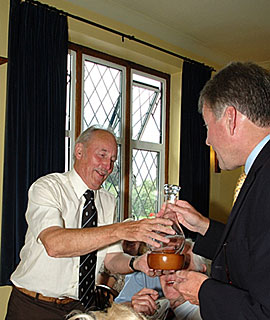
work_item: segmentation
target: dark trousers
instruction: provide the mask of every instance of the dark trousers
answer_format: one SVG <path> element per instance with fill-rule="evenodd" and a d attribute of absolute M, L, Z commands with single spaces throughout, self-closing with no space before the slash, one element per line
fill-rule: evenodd
<path fill-rule="evenodd" d="M 13 287 L 9 301 L 8 308 L 5 320 L 50 320 L 64 320 L 66 315 L 73 310 L 79 310 L 84 311 L 84 308 L 80 301 L 76 301 L 65 304 L 58 304 L 51 302 L 42 301 L 31 297 L 21 292 Z"/>

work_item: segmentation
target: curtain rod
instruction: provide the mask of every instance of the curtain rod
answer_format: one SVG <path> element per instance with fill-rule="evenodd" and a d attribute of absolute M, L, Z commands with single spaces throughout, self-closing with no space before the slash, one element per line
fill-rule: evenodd
<path fill-rule="evenodd" d="M 205 64 L 178 54 L 163 48 L 140 39 L 139 39 L 132 35 L 126 34 L 117 30 L 108 27 L 90 20 L 86 19 L 82 17 L 78 16 L 72 14 L 48 5 L 35 0 L 25 0 L 25 2 L 28 2 L 35 5 L 38 5 L 46 7 L 51 10 L 59 12 L 59 13 L 67 16 L 76 20 L 89 24 L 93 26 L 104 30 L 115 34 L 121 37 L 123 43 L 125 39 L 132 41 L 133 41 L 165 53 L 181 59 L 187 62 L 198 64 L 205 66 L 209 68 L 213 71 L 216 71 L 213 67 L 207 66 Z"/>

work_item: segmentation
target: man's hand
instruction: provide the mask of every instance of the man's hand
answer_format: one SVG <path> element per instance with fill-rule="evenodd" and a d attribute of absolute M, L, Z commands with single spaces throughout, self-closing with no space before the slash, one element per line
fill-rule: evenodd
<path fill-rule="evenodd" d="M 140 256 L 135 259 L 134 264 L 133 264 L 135 269 L 145 273 L 147 275 L 151 277 L 154 277 L 159 276 L 162 274 L 162 270 L 158 270 L 150 269 L 148 264 L 147 259 L 148 253 L 146 253 Z"/>
<path fill-rule="evenodd" d="M 104 264 L 107 269 L 112 273 L 128 274 L 134 271 L 129 267 L 130 260 L 133 257 L 129 255 L 121 252 L 115 252 L 111 253 L 107 253 L 104 260 Z M 160 271 L 157 271 L 149 268 L 147 261 L 147 253 L 143 255 L 136 257 L 136 258 L 133 263 L 133 267 L 137 270 L 141 272 L 143 272 L 149 276 L 156 276 L 160 275 Z"/>
<path fill-rule="evenodd" d="M 178 295 L 180 296 L 176 299 L 170 299 L 170 306 L 173 310 L 178 307 L 178 306 L 182 304 L 186 301 L 183 297 L 182 295 Z"/>
<path fill-rule="evenodd" d="M 158 296 L 158 292 L 152 289 L 145 288 L 136 293 L 132 298 L 131 305 L 135 312 L 139 313 L 143 313 L 147 315 L 153 315 L 157 308 L 157 306 L 155 302 L 157 300 Z"/>
<path fill-rule="evenodd" d="M 167 219 L 159 218 L 154 218 L 152 219 L 144 219 L 137 221 L 129 221 L 116 224 L 116 231 L 119 239 L 133 241 L 141 241 L 158 248 L 161 246 L 156 240 L 166 243 L 170 240 L 160 234 L 169 234 L 173 235 L 176 232 L 171 228 L 167 227 L 172 225 L 172 221 Z"/>
<path fill-rule="evenodd" d="M 192 231 L 200 233 L 202 235 L 204 235 L 208 229 L 209 225 L 209 219 L 205 217 L 201 214 L 192 206 L 186 201 L 181 200 L 177 200 L 175 204 L 169 204 L 168 207 L 173 211 L 176 213 L 179 223 L 186 227 L 188 229 Z M 157 216 L 161 217 L 164 213 L 164 211 L 163 206 Z"/>
<path fill-rule="evenodd" d="M 199 299 L 198 295 L 200 288 L 202 284 L 208 278 L 205 274 L 198 272 L 181 270 L 183 271 L 177 271 L 176 275 L 177 275 L 175 282 L 173 286 L 184 298 L 184 299 L 189 301 L 190 303 L 199 305 Z"/>

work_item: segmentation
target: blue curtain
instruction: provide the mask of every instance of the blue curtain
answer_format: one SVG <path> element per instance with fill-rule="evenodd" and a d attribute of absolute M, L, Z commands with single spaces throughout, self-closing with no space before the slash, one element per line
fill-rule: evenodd
<path fill-rule="evenodd" d="M 207 134 L 202 115 L 198 113 L 198 101 L 200 92 L 205 84 L 211 77 L 212 69 L 199 63 L 192 63 L 184 61 L 183 65 L 182 82 L 181 122 L 180 157 L 180 174 L 179 181 L 182 188 L 180 192 L 180 199 L 188 201 L 200 212 L 207 217 L 209 213 L 209 177 L 210 155 L 209 147 L 205 143 Z M 195 234 L 185 229 L 184 231 L 187 237 L 195 238 Z"/>
<path fill-rule="evenodd" d="M 65 124 L 68 39 L 67 17 L 47 6 L 12 0 L 10 6 L 8 68 L 8 84 L 5 131 L 4 176 L 3 189 L 2 220 L 1 259 L 1 272 L 0 285 L 10 284 L 9 279 L 19 261 L 19 252 L 24 242 L 24 238 L 27 226 L 25 219 L 25 213 L 27 205 L 27 192 L 29 187 L 37 178 L 50 172 L 64 172 Z"/>

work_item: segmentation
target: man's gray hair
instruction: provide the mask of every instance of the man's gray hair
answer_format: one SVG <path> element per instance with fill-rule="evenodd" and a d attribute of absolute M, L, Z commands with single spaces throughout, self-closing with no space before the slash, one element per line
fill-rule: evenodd
<path fill-rule="evenodd" d="M 110 133 L 116 140 L 116 138 L 112 130 L 108 128 L 105 128 L 99 125 L 92 125 L 80 134 L 78 138 L 76 139 L 75 144 L 75 145 L 79 143 L 83 144 L 84 147 L 87 147 L 89 142 L 92 138 L 95 132 L 100 131 L 104 131 Z M 73 158 L 75 161 L 75 156 L 73 152 Z"/>
<path fill-rule="evenodd" d="M 117 320 L 121 319 L 130 320 L 146 320 L 146 318 L 141 314 L 137 313 L 130 307 L 123 304 L 119 304 L 113 303 L 112 306 L 107 309 L 103 311 L 87 311 L 84 313 L 80 311 L 76 310 L 75 310 L 68 315 L 67 315 L 66 319 L 69 320 L 106 320 L 104 319 L 113 320 Z"/>
<path fill-rule="evenodd" d="M 227 106 L 233 106 L 241 113 L 257 126 L 262 127 L 270 127 L 270 72 L 255 64 L 250 62 L 232 62 L 216 74 L 213 78 L 208 81 L 200 93 L 198 109 L 202 112 L 203 107 L 206 103 L 218 120 L 222 116 Z"/>

